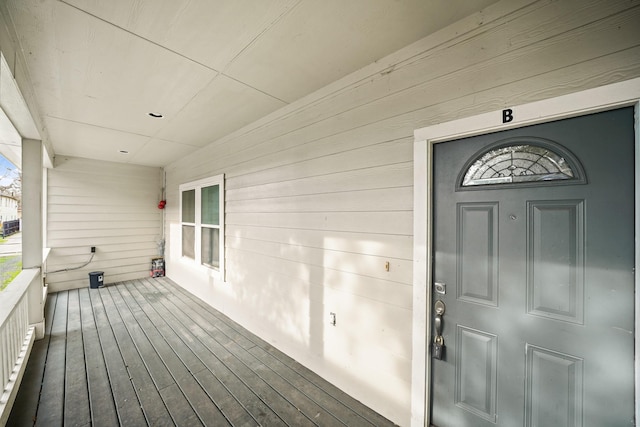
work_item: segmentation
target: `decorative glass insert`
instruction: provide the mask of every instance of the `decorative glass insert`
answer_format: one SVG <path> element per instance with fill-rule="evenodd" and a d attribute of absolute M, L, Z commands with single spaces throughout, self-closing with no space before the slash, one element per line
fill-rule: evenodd
<path fill-rule="evenodd" d="M 521 143 L 496 148 L 486 153 L 472 163 L 464 175 L 462 182 L 462 187 L 502 184 L 512 184 L 528 182 L 570 180 L 577 178 L 576 174 L 566 158 L 547 147 Z"/>

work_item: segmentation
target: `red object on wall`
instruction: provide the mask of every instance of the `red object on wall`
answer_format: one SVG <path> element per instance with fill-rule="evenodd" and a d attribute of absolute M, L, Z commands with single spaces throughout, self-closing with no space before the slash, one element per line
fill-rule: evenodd
<path fill-rule="evenodd" d="M 164 209 L 166 205 L 166 201 L 165 200 L 161 200 L 158 205 L 159 210 L 160 209 Z"/>

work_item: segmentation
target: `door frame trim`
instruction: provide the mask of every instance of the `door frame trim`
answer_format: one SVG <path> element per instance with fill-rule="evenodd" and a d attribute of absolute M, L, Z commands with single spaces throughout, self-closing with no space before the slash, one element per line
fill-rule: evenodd
<path fill-rule="evenodd" d="M 640 264 L 640 242 L 637 236 L 640 229 L 640 77 L 625 81 L 513 107 L 509 107 L 513 120 L 504 124 L 503 115 L 507 109 L 494 111 L 414 130 L 414 186 L 413 301 L 412 331 L 411 427 L 430 426 L 430 392 L 429 388 L 431 369 L 428 343 L 431 327 L 431 308 L 432 238 L 431 228 L 432 220 L 432 197 L 433 145 L 439 143 L 457 139 L 584 115 L 629 106 L 635 106 L 634 122 L 635 172 L 635 266 L 637 271 Z M 637 377 L 640 372 L 640 340 L 636 340 L 634 352 L 635 378 L 635 418 L 640 421 L 640 411 L 638 399 L 640 395 L 640 384 Z M 635 331 L 640 329 L 640 292 L 635 292 Z M 637 274 L 635 280 L 635 289 L 640 289 L 640 281 Z"/>

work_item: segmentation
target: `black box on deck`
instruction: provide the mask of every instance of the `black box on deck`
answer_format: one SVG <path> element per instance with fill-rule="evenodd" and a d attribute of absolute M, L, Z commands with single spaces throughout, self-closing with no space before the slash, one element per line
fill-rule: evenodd
<path fill-rule="evenodd" d="M 165 276 L 165 266 L 164 259 L 162 258 L 154 258 L 151 262 L 151 267 L 150 276 L 153 277 L 160 277 Z"/>
<path fill-rule="evenodd" d="M 96 288 L 100 288 L 104 286 L 104 272 L 102 271 L 97 271 L 95 272 L 90 272 L 89 275 L 90 284 L 90 288 L 94 289 Z"/>

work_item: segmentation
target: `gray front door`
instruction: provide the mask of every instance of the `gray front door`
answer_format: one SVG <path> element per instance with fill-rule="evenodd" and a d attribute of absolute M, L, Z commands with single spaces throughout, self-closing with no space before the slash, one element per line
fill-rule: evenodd
<path fill-rule="evenodd" d="M 634 167 L 633 111 L 632 107 L 434 145 L 434 240 L 433 281 L 445 286 L 433 291 L 433 301 L 441 300 L 445 307 L 441 331 L 445 348 L 443 360 L 432 359 L 432 424 L 439 427 L 490 426 L 632 426 L 634 419 Z"/>

